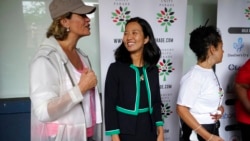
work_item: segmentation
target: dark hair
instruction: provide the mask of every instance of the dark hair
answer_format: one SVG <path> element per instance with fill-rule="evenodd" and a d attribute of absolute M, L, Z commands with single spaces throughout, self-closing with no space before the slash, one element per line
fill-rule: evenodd
<path fill-rule="evenodd" d="M 50 36 L 54 36 L 55 38 L 55 39 L 59 40 L 63 40 L 67 38 L 68 34 L 68 32 L 66 28 L 61 25 L 60 20 L 64 18 L 70 19 L 73 13 L 69 12 L 65 14 L 54 20 L 53 21 L 48 29 L 46 35 L 48 39 Z"/>
<path fill-rule="evenodd" d="M 151 27 L 149 23 L 145 20 L 139 17 L 134 17 L 127 21 L 125 28 L 129 23 L 133 22 L 137 22 L 142 28 L 145 39 L 147 37 L 149 37 L 149 42 L 145 44 L 143 51 L 143 55 L 144 65 L 151 67 L 157 64 L 159 60 L 161 55 L 161 51 L 159 47 L 156 43 L 154 35 Z M 132 62 L 132 60 L 128 51 L 125 47 L 124 43 L 122 43 L 115 51 L 115 60 L 118 61 L 131 64 Z"/>
<path fill-rule="evenodd" d="M 221 35 L 220 34 L 217 28 L 213 26 L 201 26 L 193 30 L 190 34 L 190 41 L 189 45 L 191 49 L 196 55 L 197 59 L 203 62 L 204 61 L 207 59 L 207 55 L 208 51 L 210 45 L 212 45 L 216 48 L 218 47 L 218 43 L 221 43 L 222 41 Z"/>

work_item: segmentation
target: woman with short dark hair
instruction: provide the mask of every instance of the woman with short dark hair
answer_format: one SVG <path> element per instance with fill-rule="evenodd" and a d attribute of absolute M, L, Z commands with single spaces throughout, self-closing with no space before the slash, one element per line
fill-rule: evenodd
<path fill-rule="evenodd" d="M 182 123 L 182 133 L 183 131 L 182 140 L 187 141 L 191 140 L 194 141 L 223 141 L 223 139 L 219 137 L 219 120 L 222 116 L 224 111 L 222 104 L 222 100 L 224 92 L 219 81 L 218 80 L 213 68 L 216 64 L 221 62 L 224 52 L 222 48 L 223 44 L 221 36 L 219 32 L 215 27 L 211 26 L 201 26 L 192 31 L 190 35 L 190 41 L 189 45 L 191 49 L 195 54 L 197 58 L 197 64 L 190 69 L 181 79 L 179 93 L 177 103 L 177 112 L 183 122 Z"/>

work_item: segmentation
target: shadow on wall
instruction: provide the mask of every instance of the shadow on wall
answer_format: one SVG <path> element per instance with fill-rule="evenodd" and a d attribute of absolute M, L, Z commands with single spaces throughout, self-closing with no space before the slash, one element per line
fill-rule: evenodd
<path fill-rule="evenodd" d="M 0 141 L 30 141 L 30 99 L 28 98 L 13 98 L 9 99 L 0 99 Z"/>

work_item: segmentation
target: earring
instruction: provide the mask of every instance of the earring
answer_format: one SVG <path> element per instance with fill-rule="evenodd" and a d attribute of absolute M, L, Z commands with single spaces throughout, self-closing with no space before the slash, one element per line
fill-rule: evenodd
<path fill-rule="evenodd" d="M 67 29 L 66 27 L 66 31 L 69 32 L 70 30 L 69 26 Z"/>

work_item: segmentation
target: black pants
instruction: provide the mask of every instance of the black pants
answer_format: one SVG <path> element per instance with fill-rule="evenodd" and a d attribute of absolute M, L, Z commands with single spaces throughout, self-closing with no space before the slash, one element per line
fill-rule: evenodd
<path fill-rule="evenodd" d="M 218 137 L 219 133 L 219 128 L 220 124 L 219 120 L 217 123 L 213 124 L 202 124 L 202 125 L 206 130 L 212 134 L 217 135 Z M 182 134 L 181 141 L 190 141 L 189 138 L 191 134 L 192 130 L 188 125 L 183 122 L 182 125 Z M 205 140 L 200 136 L 197 133 L 197 137 L 199 141 L 207 141 Z M 248 141 L 250 141 L 249 139 Z"/>
<path fill-rule="evenodd" d="M 239 127 L 241 132 L 242 141 L 250 141 L 250 134 L 249 136 L 250 130 L 250 124 L 239 123 Z"/>
<path fill-rule="evenodd" d="M 92 138 L 94 137 L 89 137 L 88 136 L 87 141 L 96 141 Z"/>

